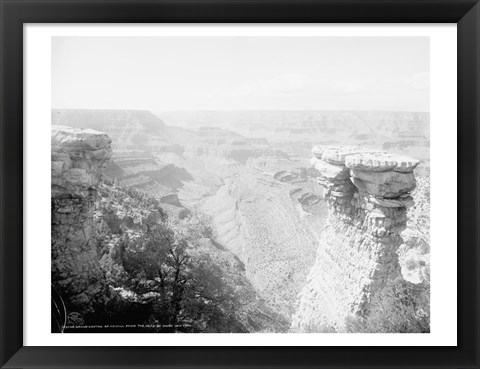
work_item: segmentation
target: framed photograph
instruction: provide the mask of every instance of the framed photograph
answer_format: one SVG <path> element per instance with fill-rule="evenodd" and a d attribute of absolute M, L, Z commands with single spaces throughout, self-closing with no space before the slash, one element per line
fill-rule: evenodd
<path fill-rule="evenodd" d="M 326 368 L 345 367 L 432 368 L 479 368 L 479 247 L 478 240 L 479 170 L 480 6 L 476 0 L 382 1 L 141 1 L 1 1 L 1 289 L 0 362 L 2 368 L 140 368 Z"/>

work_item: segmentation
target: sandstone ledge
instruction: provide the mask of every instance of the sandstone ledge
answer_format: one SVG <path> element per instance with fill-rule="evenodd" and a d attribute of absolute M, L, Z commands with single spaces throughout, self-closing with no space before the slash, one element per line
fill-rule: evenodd
<path fill-rule="evenodd" d="M 350 169 L 381 172 L 386 171 L 395 171 L 405 173 L 412 172 L 420 164 L 419 160 L 402 155 L 369 149 L 363 149 L 358 146 L 334 145 L 327 145 L 323 146 L 314 146 L 312 149 L 313 159 L 318 159 L 331 164 L 345 166 Z"/>
<path fill-rule="evenodd" d="M 52 148 L 60 148 L 64 150 L 72 149 L 89 150 L 110 149 L 111 140 L 107 134 L 90 129 L 73 128 L 65 126 L 53 125 L 51 129 L 51 136 Z"/>

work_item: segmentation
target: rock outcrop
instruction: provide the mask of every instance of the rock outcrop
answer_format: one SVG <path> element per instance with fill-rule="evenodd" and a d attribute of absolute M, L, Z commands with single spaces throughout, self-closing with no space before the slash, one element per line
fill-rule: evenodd
<path fill-rule="evenodd" d="M 72 128 L 63 126 L 52 126 L 51 137 L 51 208 L 52 240 L 51 249 L 52 271 L 52 283 L 65 301 L 68 310 L 86 314 L 94 312 L 97 306 L 105 302 L 106 290 L 105 278 L 100 266 L 95 239 L 93 218 L 94 204 L 97 194 L 97 187 L 101 179 L 103 169 L 111 157 L 111 141 L 107 134 L 89 129 Z"/>
<path fill-rule="evenodd" d="M 400 233 L 406 228 L 407 210 L 413 203 L 410 193 L 415 188 L 416 182 L 413 171 L 419 162 L 411 158 L 347 146 L 313 147 L 313 157 L 311 162 L 320 173 L 318 181 L 324 188 L 324 194 L 329 210 L 326 229 L 321 238 L 317 253 L 316 262 L 310 272 L 306 285 L 300 294 L 298 307 L 292 321 L 292 328 L 304 331 L 341 332 L 347 330 L 348 322 L 354 319 L 365 321 L 378 318 L 389 306 L 397 304 L 393 284 L 401 278 L 401 269 L 398 260 L 397 249 L 403 243 Z"/>
<path fill-rule="evenodd" d="M 181 154 L 183 151 L 183 146 L 179 145 L 171 128 L 167 126 L 157 117 L 149 111 L 139 110 L 103 110 L 81 109 L 53 109 L 51 113 L 52 124 L 78 128 L 87 128 L 92 129 L 106 133 L 112 140 L 111 146 L 113 150 L 124 151 L 175 152 Z"/>

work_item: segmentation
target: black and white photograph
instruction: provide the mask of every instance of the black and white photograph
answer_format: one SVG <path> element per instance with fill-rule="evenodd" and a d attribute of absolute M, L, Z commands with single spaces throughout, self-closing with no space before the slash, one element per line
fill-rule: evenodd
<path fill-rule="evenodd" d="M 54 36 L 51 45 L 51 333 L 430 333 L 430 38 L 418 36 L 361 37 L 169 36 L 146 37 Z"/>

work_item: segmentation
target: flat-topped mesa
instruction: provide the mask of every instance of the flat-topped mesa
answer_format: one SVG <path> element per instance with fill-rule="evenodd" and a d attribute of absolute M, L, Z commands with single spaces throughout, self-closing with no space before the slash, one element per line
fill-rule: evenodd
<path fill-rule="evenodd" d="M 95 242 L 93 217 L 94 203 L 97 193 L 97 188 L 103 169 L 111 158 L 110 138 L 106 134 L 89 129 L 81 129 L 62 126 L 52 126 L 51 137 L 51 205 L 52 243 L 51 247 L 52 259 L 52 283 L 65 301 L 68 312 L 74 311 L 87 314 L 93 311 L 96 306 L 103 303 L 106 289 L 105 278 L 100 266 Z"/>
<path fill-rule="evenodd" d="M 414 204 L 410 194 L 416 185 L 415 177 L 413 171 L 420 161 L 398 155 L 350 146 L 317 146 L 312 149 L 313 157 L 310 162 L 321 173 L 317 180 L 324 188 L 324 196 L 329 208 L 327 224 L 320 243 L 315 264 L 310 273 L 307 284 L 300 295 L 299 308 L 293 318 L 293 327 L 300 328 L 314 325 L 345 332 L 345 324 L 349 317 L 365 319 L 380 314 L 382 304 L 395 303 L 384 296 L 388 285 L 401 276 L 401 270 L 398 262 L 397 249 L 403 243 L 399 233 L 406 228 L 406 208 Z"/>

